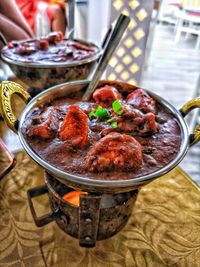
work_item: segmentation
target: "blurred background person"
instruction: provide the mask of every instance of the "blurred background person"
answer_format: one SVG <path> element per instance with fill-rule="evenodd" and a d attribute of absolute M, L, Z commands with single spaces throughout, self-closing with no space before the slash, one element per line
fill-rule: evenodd
<path fill-rule="evenodd" d="M 28 23 L 34 33 L 38 36 L 43 33 L 46 34 L 50 32 L 51 31 L 61 31 L 65 36 L 66 32 L 67 22 L 65 13 L 66 5 L 63 1 L 49 0 L 16 0 L 16 2 L 24 17 Z"/>
<path fill-rule="evenodd" d="M 0 0 L 0 51 L 4 45 L 8 42 L 14 40 L 16 40 L 29 39 L 34 37 L 34 34 L 26 20 L 23 16 L 20 10 L 15 1 L 16 0 Z M 4 64 L 0 59 L 0 81 L 7 80 L 9 76 L 13 75 L 7 64 Z"/>
<path fill-rule="evenodd" d="M 26 20 L 22 15 L 20 10 L 15 1 L 16 0 L 1 0 L 0 3 L 0 33 L 4 36 L 7 41 L 16 40 L 26 39 L 34 37 L 34 34 Z M 3 46 L 2 41 L 0 45 L 0 49 Z"/>

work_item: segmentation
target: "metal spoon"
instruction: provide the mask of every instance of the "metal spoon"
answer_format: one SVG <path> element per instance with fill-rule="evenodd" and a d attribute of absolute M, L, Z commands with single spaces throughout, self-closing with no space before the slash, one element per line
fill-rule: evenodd
<path fill-rule="evenodd" d="M 84 94 L 82 99 L 86 101 L 90 99 L 90 97 L 95 89 L 104 71 L 105 70 L 112 55 L 119 43 L 130 21 L 129 17 L 122 14 L 118 17 L 118 19 L 113 29 L 110 37 L 108 41 L 105 45 L 104 51 L 92 76 L 92 78 Z"/>
<path fill-rule="evenodd" d="M 67 0 L 68 7 L 67 10 L 68 30 L 68 39 L 73 39 L 74 37 L 74 20 L 75 0 Z"/>

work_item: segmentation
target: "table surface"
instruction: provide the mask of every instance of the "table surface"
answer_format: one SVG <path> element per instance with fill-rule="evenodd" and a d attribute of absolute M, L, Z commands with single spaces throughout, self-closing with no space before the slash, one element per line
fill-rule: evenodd
<path fill-rule="evenodd" d="M 71 266 L 95 267 L 102 266 L 106 267 L 137 266 L 187 266 L 195 267 L 200 265 L 200 190 L 180 168 L 178 167 L 166 175 L 158 179 L 143 187 L 140 191 L 133 209 L 131 217 L 124 229 L 113 237 L 103 241 L 98 241 L 95 248 L 89 249 L 79 247 L 78 240 L 69 236 L 61 230 L 55 222 L 50 223 L 44 227 L 38 228 L 34 223 L 27 201 L 27 190 L 44 183 L 43 174 L 43 170 L 34 162 L 30 158 L 24 151 L 16 153 L 17 164 L 13 170 L 1 180 L 0 185 L 0 266 L 21 266 L 25 267 L 34 266 L 38 267 L 43 266 L 66 267 Z M 49 207 L 48 199 L 36 198 L 34 204 L 38 215 L 45 214 Z M 5 165 L 5 158 L 0 156 L 0 166 Z"/>

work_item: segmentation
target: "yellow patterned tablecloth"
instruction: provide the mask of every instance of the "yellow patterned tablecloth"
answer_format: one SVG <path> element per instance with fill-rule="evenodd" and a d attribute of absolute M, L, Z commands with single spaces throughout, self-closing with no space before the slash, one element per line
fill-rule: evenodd
<path fill-rule="evenodd" d="M 104 241 L 98 241 L 96 247 L 91 249 L 81 248 L 77 240 L 69 236 L 60 230 L 55 222 L 49 224 L 41 228 L 37 228 L 34 223 L 28 205 L 26 193 L 28 189 L 43 184 L 43 171 L 23 151 L 16 154 L 18 164 L 0 183 L 0 266 L 5 267 L 9 266 L 13 267 L 38 267 L 43 266 L 66 267 L 73 267 L 77 266 L 84 267 L 119 267 L 123 266 L 132 267 L 136 266 L 143 267 L 149 266 L 156 267 L 166 266 L 181 267 L 195 267 L 200 266 L 200 189 L 193 184 L 179 168 L 174 169 L 170 173 L 142 188 L 139 194 L 130 219 L 126 227 L 119 233 L 113 237 Z M 43 213 L 47 211 L 48 201 L 42 198 L 35 200 L 35 206 L 38 213 Z M 3 164 L 4 159 L 0 156 L 0 165 Z"/>

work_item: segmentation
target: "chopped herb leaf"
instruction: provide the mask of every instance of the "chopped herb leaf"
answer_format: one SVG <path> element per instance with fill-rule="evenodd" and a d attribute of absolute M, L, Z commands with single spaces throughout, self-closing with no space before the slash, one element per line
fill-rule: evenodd
<path fill-rule="evenodd" d="M 91 119 L 96 117 L 95 114 L 96 111 L 93 107 L 92 110 L 89 114 L 89 118 Z"/>
<path fill-rule="evenodd" d="M 95 116 L 99 118 L 105 118 L 110 116 L 110 115 L 109 111 L 105 108 L 103 108 L 100 106 L 98 106 L 96 112 L 95 111 Z"/>
<path fill-rule="evenodd" d="M 115 117 L 110 117 L 112 118 L 109 118 L 106 122 L 110 123 L 111 122 L 115 121 Z"/>
<path fill-rule="evenodd" d="M 113 128 L 117 128 L 118 127 L 118 123 L 116 121 L 112 123 L 111 126 Z"/>
<path fill-rule="evenodd" d="M 121 104 L 118 99 L 116 100 L 112 103 L 112 107 L 115 113 L 119 115 L 122 115 L 124 112 L 124 110 Z"/>

